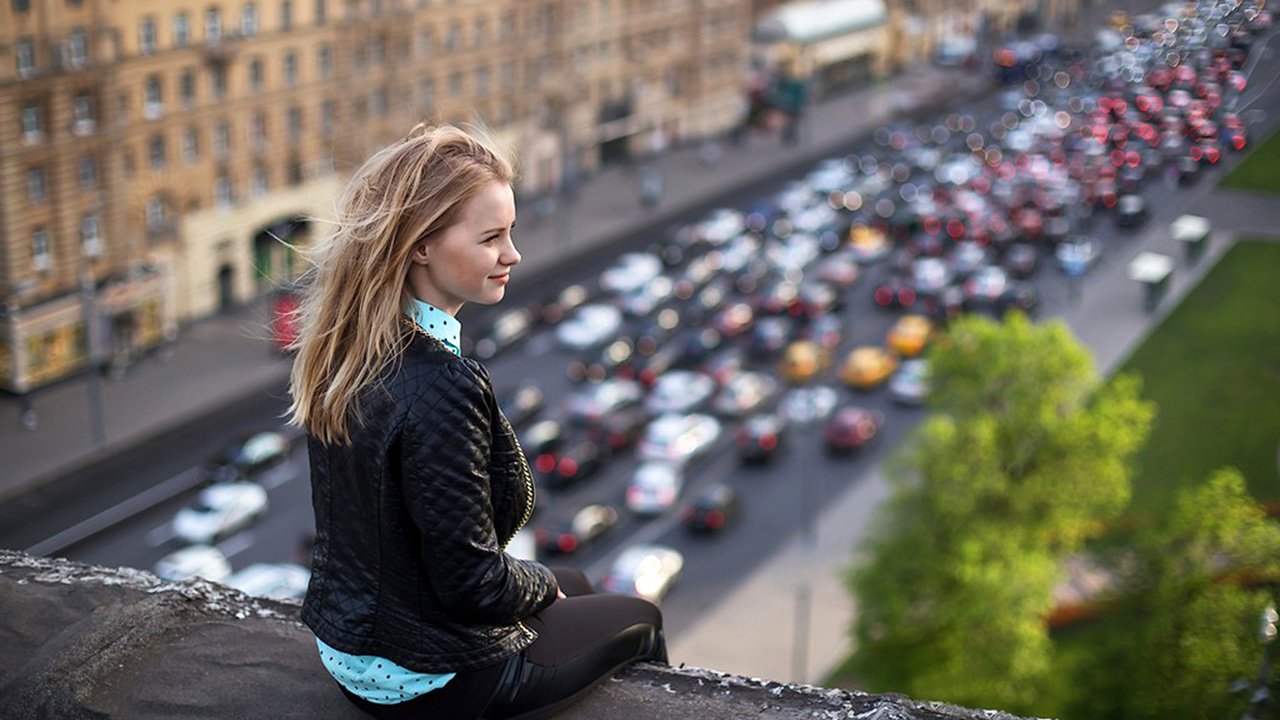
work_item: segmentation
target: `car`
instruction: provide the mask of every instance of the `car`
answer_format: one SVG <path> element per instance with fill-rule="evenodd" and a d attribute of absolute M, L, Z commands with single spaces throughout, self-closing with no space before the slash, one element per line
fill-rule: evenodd
<path fill-rule="evenodd" d="M 663 460 L 683 465 L 708 452 L 720 436 L 722 427 L 717 418 L 704 414 L 673 414 L 661 415 L 650 422 L 638 446 L 637 453 L 642 460 Z"/>
<path fill-rule="evenodd" d="M 839 393 L 836 388 L 825 385 L 817 385 L 812 387 L 792 389 L 783 396 L 779 404 L 779 414 L 789 422 L 806 424 L 827 418 L 839 402 Z"/>
<path fill-rule="evenodd" d="M 989 253 L 986 248 L 973 241 L 966 241 L 957 243 L 947 258 L 947 266 L 953 278 L 964 279 L 986 265 L 989 260 Z"/>
<path fill-rule="evenodd" d="M 701 372 L 686 370 L 670 370 L 659 377 L 644 401 L 645 409 L 656 415 L 664 413 L 686 413 L 696 411 L 708 404 L 716 391 L 716 383 L 713 378 Z"/>
<path fill-rule="evenodd" d="M 478 336 L 469 349 L 478 358 L 487 360 L 506 350 L 510 349 L 531 335 L 535 319 L 533 310 L 525 307 L 506 310 L 497 315 L 490 326 Z M 463 346 L 464 353 L 469 352 L 467 347 Z"/>
<path fill-rule="evenodd" d="M 970 276 L 963 285 L 966 307 L 971 309 L 996 306 L 1004 296 L 1010 287 L 1010 283 L 1007 273 L 1002 267 L 994 266 L 985 266 Z"/>
<path fill-rule="evenodd" d="M 550 488 L 562 488 L 582 480 L 596 473 L 602 468 L 607 457 L 608 449 L 590 438 L 580 438 L 566 443 L 554 456 L 554 466 L 549 470 L 543 470 L 545 463 L 535 463 L 535 468 L 539 470 L 544 484 Z"/>
<path fill-rule="evenodd" d="M 627 486 L 625 493 L 626 506 L 632 513 L 642 516 L 656 516 L 670 510 L 676 502 L 682 489 L 684 481 L 684 474 L 680 465 L 664 461 L 648 461 L 639 465 Z"/>
<path fill-rule="evenodd" d="M 1145 222 L 1148 216 L 1148 210 L 1146 202 L 1140 195 L 1128 194 L 1120 197 L 1117 202 L 1115 220 L 1118 227 L 1125 228 L 1136 228 Z"/>
<path fill-rule="evenodd" d="M 897 367 L 898 363 L 897 356 L 888 349 L 875 346 L 859 346 L 850 352 L 840 367 L 840 378 L 845 384 L 858 389 L 869 389 L 884 383 Z"/>
<path fill-rule="evenodd" d="M 615 378 L 601 382 L 587 384 L 570 395 L 565 402 L 564 411 L 571 423 L 580 424 L 589 424 L 600 420 L 609 414 L 624 407 L 641 404 L 645 394 L 643 386 L 638 381 Z"/>
<path fill-rule="evenodd" d="M 629 252 L 620 256 L 615 264 L 604 271 L 599 278 L 599 285 L 603 291 L 621 294 L 629 293 L 637 290 L 661 274 L 663 266 L 661 259 L 653 254 L 642 252 Z"/>
<path fill-rule="evenodd" d="M 213 484 L 201 489 L 193 503 L 179 510 L 175 516 L 172 524 L 175 535 L 185 541 L 194 544 L 210 544 L 225 538 L 246 527 L 264 514 L 268 505 L 267 492 L 261 485 L 248 481 L 239 481 Z"/>
<path fill-rule="evenodd" d="M 555 419 L 547 418 L 533 423 L 518 434 L 518 440 L 530 463 L 541 473 L 548 473 L 553 470 L 556 460 L 556 454 L 566 441 L 567 433 L 563 423 Z"/>
<path fill-rule="evenodd" d="M 530 380 L 518 386 L 499 394 L 498 399 L 499 408 L 513 428 L 520 428 L 535 419 L 545 405 L 544 394 L 541 388 Z"/>
<path fill-rule="evenodd" d="M 566 318 L 570 312 L 582 306 L 591 295 L 585 285 L 579 284 L 572 284 L 562 289 L 553 299 L 542 304 L 537 309 L 536 315 L 544 322 L 551 325 L 556 325 Z"/>
<path fill-rule="evenodd" d="M 246 436 L 230 444 L 225 451 L 205 465 L 202 471 L 204 483 L 228 482 L 247 479 L 253 475 L 287 461 L 290 444 L 288 440 L 283 434 L 273 431 L 261 431 Z"/>
<path fill-rule="evenodd" d="M 738 494 L 729 484 L 722 481 L 714 483 L 703 491 L 689 504 L 682 510 L 680 515 L 682 524 L 691 531 L 704 534 L 713 534 L 721 532 L 733 522 L 740 513 L 740 504 Z"/>
<path fill-rule="evenodd" d="M 717 414 L 730 417 L 740 417 L 759 410 L 772 401 L 779 391 L 779 382 L 771 376 L 757 371 L 741 371 L 732 374 L 712 401 L 712 410 Z"/>
<path fill-rule="evenodd" d="M 848 287 L 855 283 L 859 275 L 859 268 L 856 258 L 846 250 L 828 256 L 819 261 L 814 269 L 814 276 L 817 280 L 840 287 Z"/>
<path fill-rule="evenodd" d="M 856 224 L 850 227 L 849 236 L 849 250 L 857 262 L 861 264 L 871 264 L 877 262 L 888 254 L 892 247 L 883 232 L 864 224 Z"/>
<path fill-rule="evenodd" d="M 802 318 L 798 323 L 795 330 L 795 339 L 812 341 L 829 351 L 833 352 L 841 342 L 843 331 L 843 325 L 840 317 L 835 314 L 824 314 L 816 317 Z"/>
<path fill-rule="evenodd" d="M 616 336 L 623 326 L 623 314 L 619 309 L 611 305 L 594 303 L 580 306 L 572 316 L 561 322 L 555 329 L 556 340 L 567 349 L 584 350 L 603 344 L 609 339 Z"/>
<path fill-rule="evenodd" d="M 825 425 L 823 431 L 824 446 L 829 452 L 846 453 L 860 449 L 877 437 L 884 418 L 881 412 L 857 406 L 849 405 L 837 408 Z"/>
<path fill-rule="evenodd" d="M 600 583 L 601 591 L 640 597 L 656 604 L 668 593 L 682 571 L 684 562 L 682 554 L 669 546 L 657 544 L 640 544 L 626 548 L 613 562 L 610 570 Z"/>
<path fill-rule="evenodd" d="M 749 331 L 755 319 L 755 312 L 750 304 L 740 301 L 727 304 L 716 313 L 711 321 L 711 325 L 724 338 L 732 338 Z"/>
<path fill-rule="evenodd" d="M 903 362 L 889 381 L 888 389 L 891 399 L 898 404 L 909 405 L 921 405 L 927 397 L 930 389 L 927 360 L 916 358 Z"/>
<path fill-rule="evenodd" d="M 1063 272 L 1068 276 L 1077 277 L 1087 273 L 1097 262 L 1101 253 L 1101 245 L 1092 239 L 1081 236 L 1077 236 L 1059 245 L 1055 250 L 1055 256 Z"/>
<path fill-rule="evenodd" d="M 956 277 L 950 266 L 942 258 L 926 257 L 916 258 L 912 264 L 909 282 L 919 296 L 935 295 L 951 284 Z"/>
<path fill-rule="evenodd" d="M 635 354 L 635 346 L 630 338 L 623 337 L 612 341 L 600 348 L 593 358 L 571 360 L 566 369 L 566 376 L 573 382 L 599 382 L 615 374 L 627 380 L 635 372 L 630 364 Z"/>
<path fill-rule="evenodd" d="M 786 347 L 790 340 L 794 331 L 794 320 L 788 316 L 761 317 L 755 324 L 751 331 L 748 342 L 748 350 L 755 358 L 769 359 L 774 357 Z"/>
<path fill-rule="evenodd" d="M 784 445 L 787 432 L 787 418 L 779 413 L 759 413 L 748 418 L 736 432 L 734 438 L 734 444 L 742 461 L 753 463 L 768 463 Z"/>
<path fill-rule="evenodd" d="M 903 276 L 891 275 L 875 287 L 872 296 L 875 304 L 883 308 L 910 308 L 914 306 L 918 298 L 918 293 L 914 286 Z"/>
<path fill-rule="evenodd" d="M 934 333 L 935 325 L 929 318 L 919 315 L 904 315 L 897 320 L 887 333 L 886 338 L 886 345 L 903 357 L 913 357 L 920 354 L 924 349 Z"/>
<path fill-rule="evenodd" d="M 534 529 L 534 537 L 538 549 L 545 554 L 574 554 L 616 526 L 618 519 L 618 511 L 610 505 L 599 503 L 594 503 L 585 506 L 573 514 L 567 521 Z"/>
<path fill-rule="evenodd" d="M 222 551 L 210 545 L 198 544 L 188 546 L 162 557 L 154 567 L 154 573 L 162 579 L 176 581 L 199 578 L 215 582 L 221 582 L 231 575 L 232 571 L 230 563 Z"/>
<path fill-rule="evenodd" d="M 667 276 L 659 275 L 639 287 L 619 294 L 616 299 L 616 303 L 625 314 L 632 317 L 646 317 L 673 299 L 674 281 Z"/>
<path fill-rule="evenodd" d="M 779 376 L 788 382 L 797 384 L 807 382 L 829 366 L 831 361 L 831 353 L 821 345 L 815 342 L 807 340 L 797 340 L 786 347 L 777 367 L 777 372 Z"/>
<path fill-rule="evenodd" d="M 306 593 L 312 572 L 302 565 L 291 563 L 255 563 L 231 574 L 224 582 L 228 586 L 252 596 L 278 600 L 302 600 Z"/>
<path fill-rule="evenodd" d="M 1035 247 L 1024 243 L 1016 243 L 1009 246 L 1005 251 L 1004 257 L 1001 263 L 1010 276 L 1021 279 L 1029 278 L 1035 274 L 1038 264 L 1038 253 Z"/>

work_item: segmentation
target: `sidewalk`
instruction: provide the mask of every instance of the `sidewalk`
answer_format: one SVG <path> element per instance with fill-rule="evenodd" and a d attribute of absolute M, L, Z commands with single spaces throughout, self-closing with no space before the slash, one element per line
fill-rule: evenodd
<path fill-rule="evenodd" d="M 18 424 L 21 410 L 17 397 L 0 397 L 0 494 L 0 503 L 30 488 L 66 474 L 190 419 L 282 385 L 290 363 L 272 351 L 267 338 L 265 307 L 253 306 L 233 314 L 211 318 L 184 327 L 173 349 L 141 360 L 121 379 L 101 378 L 104 442 L 99 446 L 94 443 L 87 379 L 80 376 L 28 395 L 38 415 L 38 429 L 28 432 Z M 798 145 L 784 145 L 775 137 L 750 136 L 743 147 L 728 146 L 717 164 L 705 164 L 696 147 L 678 148 L 658 160 L 667 184 L 660 206 L 644 210 L 639 203 L 639 181 L 632 170 L 612 167 L 585 179 L 567 222 L 555 215 L 533 222 L 531 208 L 522 208 L 519 241 L 524 260 L 520 273 L 527 277 L 547 271 L 574 256 L 646 226 L 661 228 L 667 219 L 733 189 L 767 177 L 801 161 L 816 160 L 905 111 L 944 101 L 952 106 L 989 88 L 986 79 L 954 70 L 920 68 L 906 72 L 889 85 L 864 89 L 811 107 Z"/>

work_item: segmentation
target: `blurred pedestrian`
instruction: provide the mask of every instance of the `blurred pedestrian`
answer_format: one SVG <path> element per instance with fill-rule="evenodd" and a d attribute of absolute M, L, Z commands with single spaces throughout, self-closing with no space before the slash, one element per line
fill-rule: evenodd
<path fill-rule="evenodd" d="M 504 550 L 533 512 L 535 485 L 516 436 L 497 405 L 486 368 L 459 353 L 461 327 L 455 315 L 466 302 L 497 304 L 521 259 L 513 240 L 515 213 L 512 161 L 482 135 L 453 128 L 419 126 L 407 137 L 375 154 L 354 175 L 341 198 L 334 232 L 320 247 L 302 308 L 298 354 L 291 379 L 292 421 L 307 429 L 316 530 L 311 581 L 300 617 L 316 634 L 321 661 L 353 704 L 378 718 L 511 718 L 550 715 L 626 664 L 643 659 L 666 660 L 661 614 L 653 604 L 637 598 L 594 593 L 584 574 L 513 557 Z"/>

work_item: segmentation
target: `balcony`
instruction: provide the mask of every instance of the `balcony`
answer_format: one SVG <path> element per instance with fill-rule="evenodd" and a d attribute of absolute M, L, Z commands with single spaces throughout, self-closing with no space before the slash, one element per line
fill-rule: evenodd
<path fill-rule="evenodd" d="M 204 45 L 204 56 L 207 62 L 218 65 L 225 65 L 233 61 L 238 51 L 238 35 L 229 33 L 207 39 Z"/>

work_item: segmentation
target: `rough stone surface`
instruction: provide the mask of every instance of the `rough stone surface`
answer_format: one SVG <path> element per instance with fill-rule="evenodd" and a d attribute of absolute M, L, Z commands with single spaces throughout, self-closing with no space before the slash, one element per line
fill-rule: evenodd
<path fill-rule="evenodd" d="M 346 702 L 319 662 L 310 633 L 296 619 L 297 605 L 253 598 L 217 584 L 203 581 L 165 582 L 148 573 L 128 568 L 112 569 L 0 550 L 0 718 L 7 720 L 122 718 L 132 720 L 236 720 L 302 718 L 329 720 L 366 717 Z M 565 720 L 785 719 L 834 720 L 1017 720 L 1008 714 L 917 701 L 893 695 L 873 695 L 729 675 L 709 670 L 640 664 L 609 680 L 559 717 Z"/>

